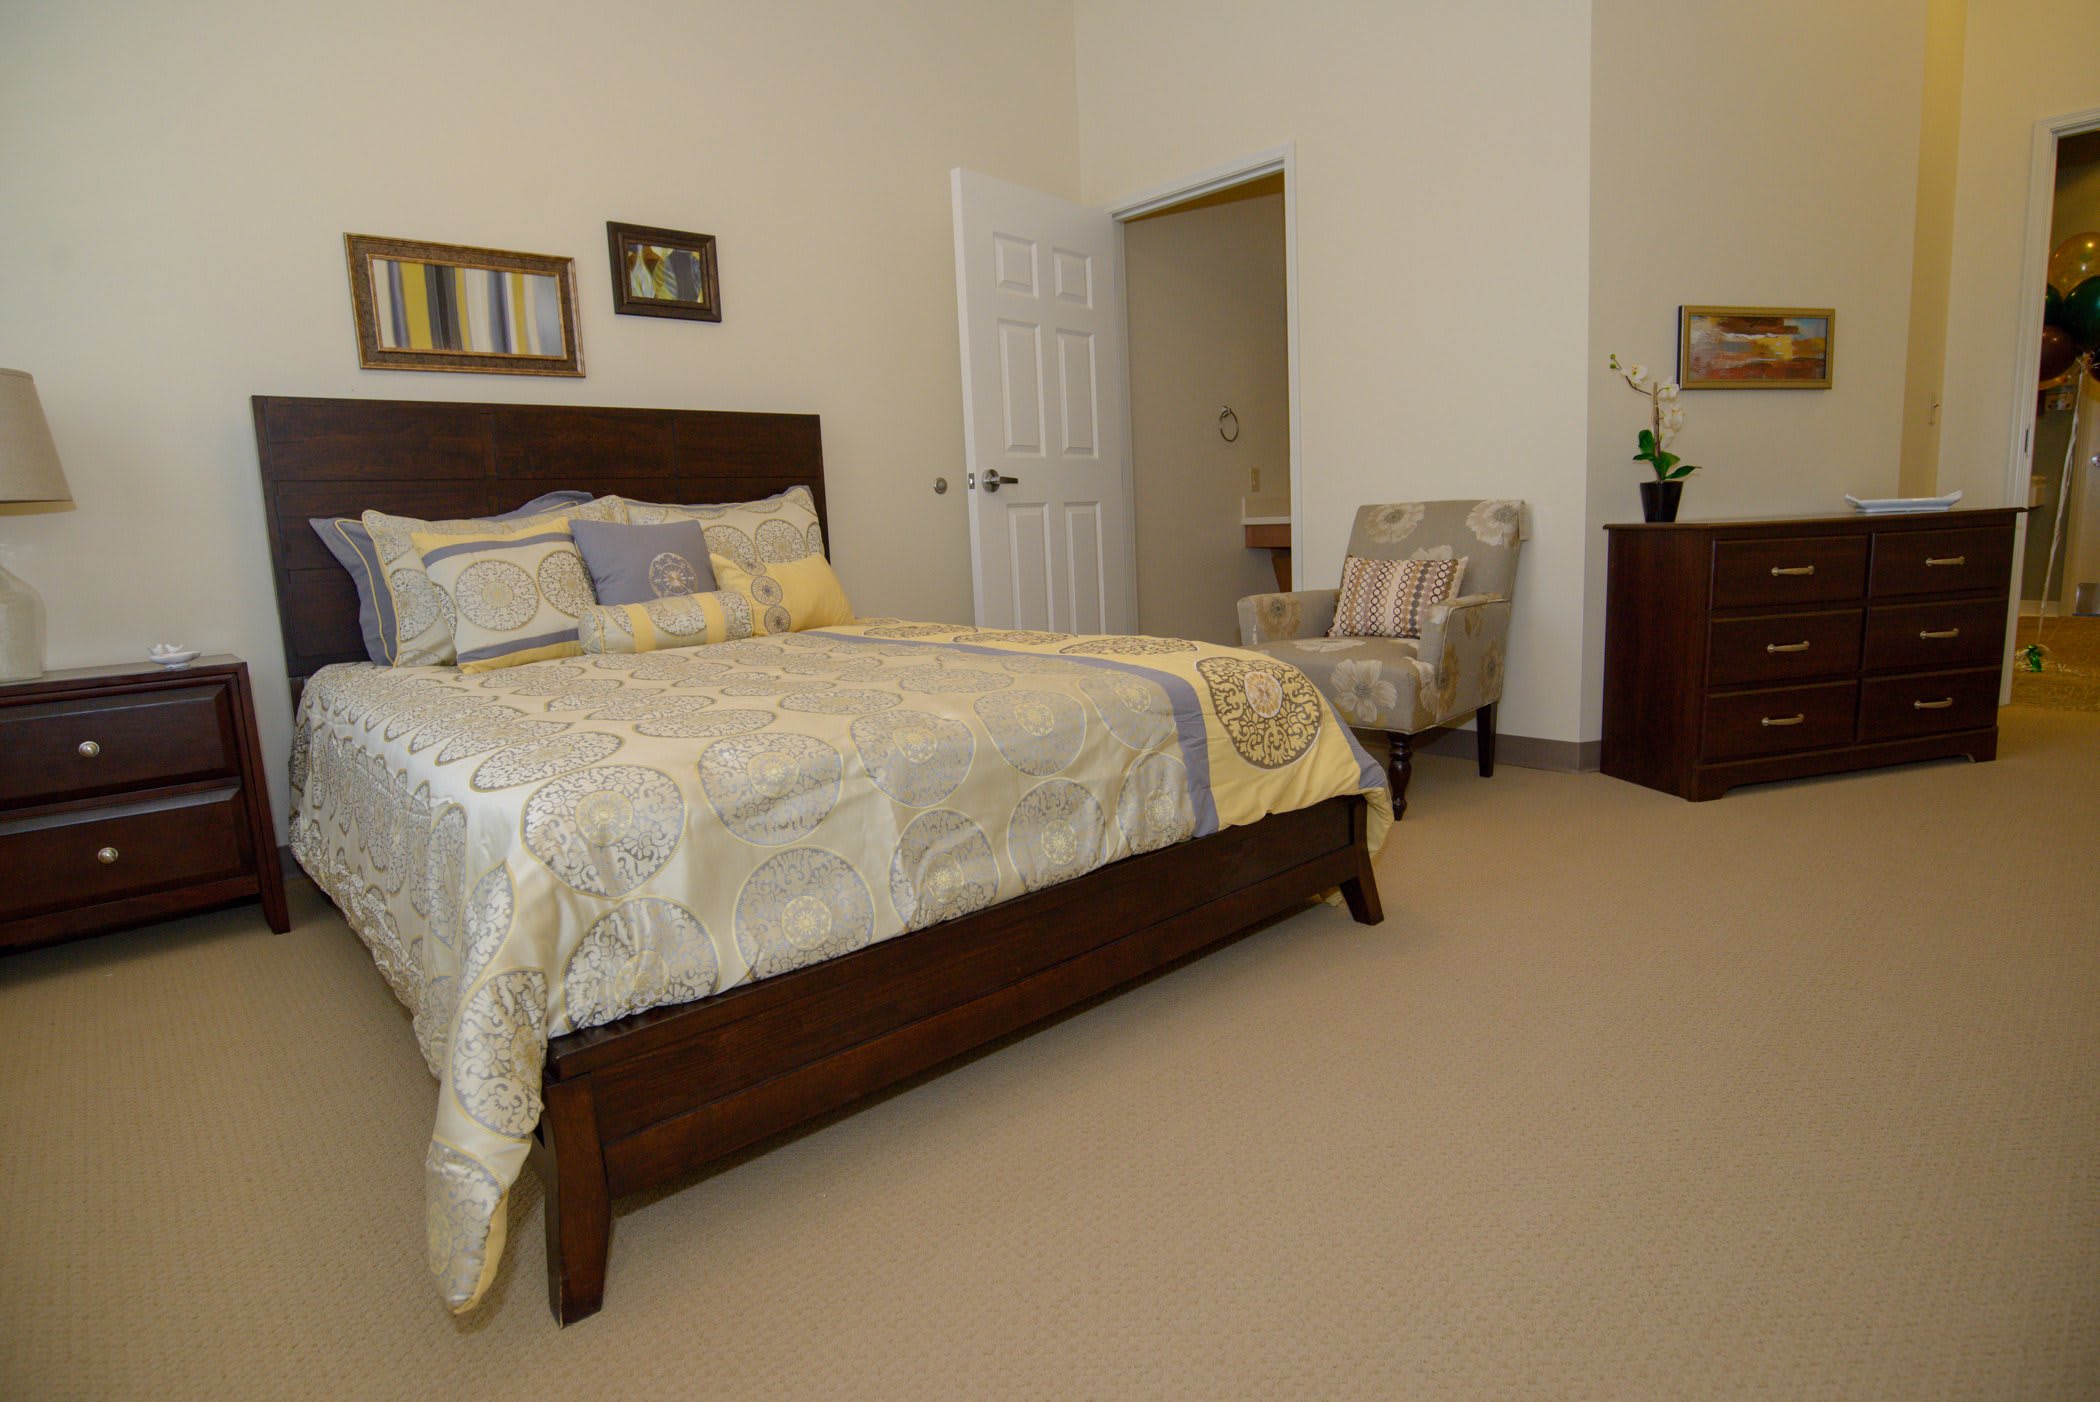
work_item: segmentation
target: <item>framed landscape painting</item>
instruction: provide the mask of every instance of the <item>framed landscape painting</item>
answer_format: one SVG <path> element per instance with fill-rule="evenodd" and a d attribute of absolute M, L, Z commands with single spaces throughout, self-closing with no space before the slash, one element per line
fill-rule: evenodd
<path fill-rule="evenodd" d="M 715 236 L 644 226 L 607 222 L 615 313 L 720 322 L 721 312 Z"/>
<path fill-rule="evenodd" d="M 1684 389 L 1827 389 L 1831 386 L 1834 309 L 1697 306 L 1681 306 L 1678 379 Z"/>
<path fill-rule="evenodd" d="M 350 234 L 345 236 L 360 366 L 378 368 L 580 377 L 584 374 L 577 334 L 571 258 Z"/>

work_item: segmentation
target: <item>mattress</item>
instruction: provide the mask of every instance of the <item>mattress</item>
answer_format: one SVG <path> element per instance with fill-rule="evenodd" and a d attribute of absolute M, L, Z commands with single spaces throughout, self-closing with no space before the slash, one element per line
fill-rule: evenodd
<path fill-rule="evenodd" d="M 1167 638 L 1101 637 L 872 620 L 844 627 L 647 654 L 548 661 L 470 677 L 451 667 L 330 666 L 310 679 L 301 701 L 291 759 L 293 853 L 340 909 L 412 1016 L 415 1036 L 440 1087 L 425 1167 L 428 1266 L 448 1307 L 470 1309 L 490 1285 L 503 1252 L 506 1202 L 540 1113 L 541 1068 L 549 1038 L 809 965 L 1087 873 L 1111 861 L 1352 793 L 1370 800 L 1374 846 L 1391 820 L 1381 772 L 1301 672 L 1255 653 Z"/>

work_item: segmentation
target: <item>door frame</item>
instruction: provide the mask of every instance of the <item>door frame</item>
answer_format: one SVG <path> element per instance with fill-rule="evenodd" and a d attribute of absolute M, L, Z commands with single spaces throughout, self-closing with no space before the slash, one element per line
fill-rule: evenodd
<path fill-rule="evenodd" d="M 1292 589 L 1304 588 L 1302 444 L 1302 396 L 1300 390 L 1300 342 L 1295 159 L 1295 143 L 1287 143 L 1144 190 L 1107 207 L 1117 226 L 1119 274 L 1126 277 L 1124 308 L 1126 442 L 1134 443 L 1128 422 L 1130 411 L 1127 264 L 1123 242 L 1129 220 L 1166 210 L 1192 200 L 1280 173 L 1284 182 L 1288 429 L 1292 543 Z M 1126 512 L 1133 525 L 1133 553 L 1135 548 L 1135 452 L 1126 481 Z M 1131 570 L 1131 617 L 1137 618 L 1136 573 Z"/>
<path fill-rule="evenodd" d="M 2022 299 L 2019 307 L 2011 388 L 2012 409 L 2003 500 L 2007 506 L 2027 502 L 2032 471 L 2034 407 L 2039 385 L 2038 357 L 2022 349 L 2037 345 L 2041 336 L 2054 201 L 2058 144 L 2064 138 L 2100 129 L 2100 107 L 2036 120 L 2032 128 L 2028 193 L 2020 283 Z M 2028 535 L 2028 521 L 2024 512 L 2018 519 L 2006 647 L 2001 680 L 2001 704 L 2010 704 L 2022 591 L 2019 582 Z"/>
<path fill-rule="evenodd" d="M 2037 121 L 2033 128 L 2025 235 L 2020 286 L 2022 291 L 2016 347 L 2037 344 L 2042 333 L 2043 303 L 2055 191 L 2057 147 L 2061 139 L 2100 129 L 2100 107 Z M 2039 365 L 2034 355 L 2016 354 L 2012 388 L 2013 417 L 2006 478 L 2006 503 L 2013 504 L 2025 501 L 2032 461 L 2033 402 L 2039 386 Z"/>

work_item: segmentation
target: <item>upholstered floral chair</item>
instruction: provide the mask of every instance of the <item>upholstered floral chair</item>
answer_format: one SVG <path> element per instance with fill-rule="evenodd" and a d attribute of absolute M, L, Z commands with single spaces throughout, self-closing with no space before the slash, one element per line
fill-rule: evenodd
<path fill-rule="evenodd" d="M 1475 717 L 1479 774 L 1493 775 L 1496 708 L 1503 691 L 1506 638 L 1522 531 L 1523 502 L 1507 500 L 1371 504 L 1358 509 L 1347 554 L 1375 560 L 1466 558 L 1459 596 L 1429 609 L 1418 638 L 1327 637 L 1336 612 L 1337 589 L 1256 595 L 1239 600 L 1241 644 L 1299 667 L 1330 698 L 1342 718 L 1357 729 L 1387 732 L 1390 739 L 1388 766 L 1396 818 L 1404 811 L 1414 735 Z"/>

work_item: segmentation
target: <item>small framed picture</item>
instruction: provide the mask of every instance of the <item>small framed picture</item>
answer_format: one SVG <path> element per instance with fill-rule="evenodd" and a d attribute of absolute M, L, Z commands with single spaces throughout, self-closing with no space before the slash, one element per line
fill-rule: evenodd
<path fill-rule="evenodd" d="M 360 366 L 371 368 L 581 377 L 584 373 L 577 335 L 572 258 L 350 234 L 345 236 Z"/>
<path fill-rule="evenodd" d="M 1834 339 L 1834 309 L 1703 306 L 1681 306 L 1678 381 L 1684 389 L 1824 389 L 1831 387 Z"/>
<path fill-rule="evenodd" d="M 721 318 L 715 236 L 645 226 L 607 222 L 615 313 L 719 322 Z"/>

